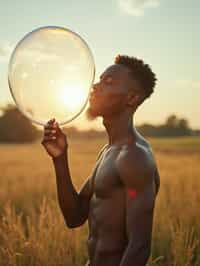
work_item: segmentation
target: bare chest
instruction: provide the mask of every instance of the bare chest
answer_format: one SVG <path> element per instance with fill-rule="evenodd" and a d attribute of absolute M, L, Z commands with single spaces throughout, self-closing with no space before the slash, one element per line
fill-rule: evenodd
<path fill-rule="evenodd" d="M 93 178 L 94 178 L 93 189 L 94 187 L 94 192 L 97 197 L 105 198 L 106 197 L 110 197 L 116 190 L 117 189 L 121 187 L 121 184 L 119 176 L 116 167 L 116 159 L 117 153 L 115 150 L 104 155 L 101 159 L 99 163 L 95 174 Z"/>

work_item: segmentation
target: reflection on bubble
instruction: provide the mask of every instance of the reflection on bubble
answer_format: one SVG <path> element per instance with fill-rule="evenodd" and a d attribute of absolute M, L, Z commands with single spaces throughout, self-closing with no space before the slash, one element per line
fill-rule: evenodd
<path fill-rule="evenodd" d="M 10 59 L 9 66 L 8 80 L 11 93 L 18 107 L 29 119 L 38 124 L 44 125 L 50 119 L 54 117 L 61 124 L 67 123 L 77 117 L 86 105 L 91 86 L 94 80 L 95 69 L 93 57 L 89 48 L 83 39 L 75 33 L 66 29 L 58 27 L 44 27 L 35 30 L 24 37 L 17 45 Z"/>

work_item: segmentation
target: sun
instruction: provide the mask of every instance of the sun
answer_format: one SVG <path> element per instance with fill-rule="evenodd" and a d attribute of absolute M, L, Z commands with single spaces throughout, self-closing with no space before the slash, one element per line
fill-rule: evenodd
<path fill-rule="evenodd" d="M 82 86 L 75 84 L 71 84 L 73 85 L 64 86 L 60 91 L 60 96 L 59 94 L 60 101 L 63 106 L 71 111 L 74 111 L 78 109 L 82 106 L 85 101 L 87 96 L 85 91 Z"/>

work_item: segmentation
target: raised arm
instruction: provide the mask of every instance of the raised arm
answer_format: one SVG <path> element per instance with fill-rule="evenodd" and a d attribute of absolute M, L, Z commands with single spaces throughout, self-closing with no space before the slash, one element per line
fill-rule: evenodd
<path fill-rule="evenodd" d="M 92 176 L 87 179 L 82 186 L 79 192 L 77 192 L 72 182 L 69 166 L 68 159 L 68 146 L 66 136 L 59 127 L 54 118 L 45 125 L 45 128 L 42 143 L 48 153 L 52 158 L 55 170 L 56 175 L 57 191 L 58 199 L 60 208 L 64 217 L 66 224 L 69 228 L 74 228 L 82 225 L 87 220 L 89 211 L 90 200 L 92 196 L 93 192 L 92 183 L 93 177 L 95 174 L 96 166 L 93 171 Z M 99 158 L 105 147 L 99 152 L 98 158 Z"/>
<path fill-rule="evenodd" d="M 52 158 L 56 174 L 57 192 L 59 204 L 66 223 L 68 227 L 73 228 L 82 225 L 86 220 L 88 218 L 89 202 L 92 195 L 91 182 L 91 178 L 88 178 L 82 187 L 79 193 L 78 193 L 73 185 L 70 174 L 69 166 L 68 161 L 68 146 L 66 136 L 59 127 L 54 118 L 45 125 L 43 139 L 41 143 L 45 148 L 47 152 Z"/>
<path fill-rule="evenodd" d="M 126 231 L 128 242 L 128 244 L 121 261 L 120 266 L 145 266 L 150 255 L 151 242 L 152 226 L 155 191 L 153 188 L 152 182 L 154 174 L 155 169 L 153 163 L 145 151 L 137 147 L 131 151 L 128 151 L 123 153 L 119 158 L 117 162 L 117 166 L 121 180 L 124 186 L 125 191 L 126 203 L 126 220 Z"/>
<path fill-rule="evenodd" d="M 57 186 L 57 191 L 59 204 L 67 226 L 70 228 L 74 228 L 82 225 L 88 219 L 89 205 L 90 199 L 92 195 L 91 179 L 90 177 L 86 180 L 81 189 L 79 193 L 75 189 L 72 182 L 68 162 L 68 156 L 67 152 L 60 156 L 53 159 L 54 166 L 56 174 Z"/>

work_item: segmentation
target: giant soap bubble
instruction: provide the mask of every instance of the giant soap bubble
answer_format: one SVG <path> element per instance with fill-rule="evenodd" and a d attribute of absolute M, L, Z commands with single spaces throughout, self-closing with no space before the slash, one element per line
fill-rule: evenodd
<path fill-rule="evenodd" d="M 24 115 L 37 124 L 44 125 L 50 118 L 55 118 L 60 125 L 70 122 L 80 114 L 86 105 L 92 84 L 94 80 L 95 68 L 92 54 L 86 42 L 77 34 L 67 29 L 60 27 L 51 26 L 39 28 L 29 33 L 19 42 L 14 50 L 10 59 L 9 66 L 8 80 L 11 93 L 15 102 L 19 109 Z"/>

